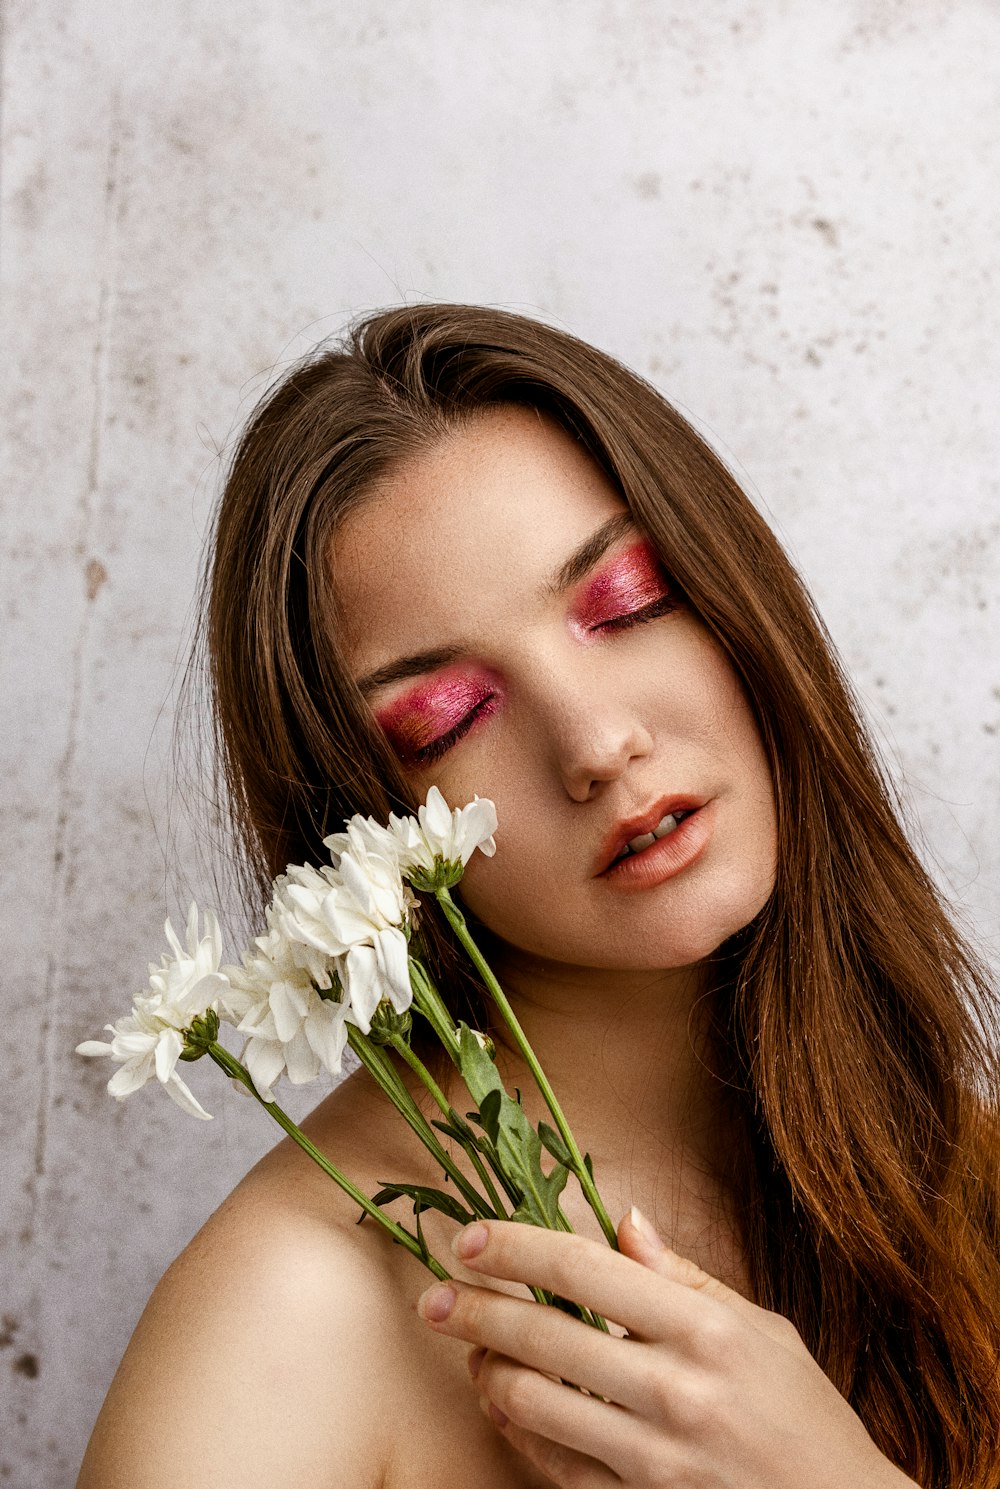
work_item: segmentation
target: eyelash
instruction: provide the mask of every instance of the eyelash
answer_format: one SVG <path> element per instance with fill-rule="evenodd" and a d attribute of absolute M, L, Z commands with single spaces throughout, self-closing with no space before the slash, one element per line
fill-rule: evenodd
<path fill-rule="evenodd" d="M 442 736 L 428 744 L 413 751 L 412 760 L 417 765 L 429 765 L 443 757 L 471 728 L 484 707 L 492 701 L 495 695 L 491 693 L 479 701 L 473 710 Z M 666 595 L 641 609 L 611 619 L 592 628 L 597 631 L 623 631 L 634 626 L 670 613 L 677 607 L 672 596 Z"/>
<path fill-rule="evenodd" d="M 594 627 L 595 631 L 620 631 L 670 613 L 676 608 L 676 603 L 672 596 L 666 595 L 638 610 L 615 617 Z"/>
<path fill-rule="evenodd" d="M 490 693 L 478 702 L 474 709 L 445 734 L 429 744 L 413 751 L 412 759 L 416 764 L 427 765 L 439 759 L 468 732 L 481 712 L 493 699 L 495 695 Z"/>

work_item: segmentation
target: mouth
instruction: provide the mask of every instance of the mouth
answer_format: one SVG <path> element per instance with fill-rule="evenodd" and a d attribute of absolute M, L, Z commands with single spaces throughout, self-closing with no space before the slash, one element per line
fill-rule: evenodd
<path fill-rule="evenodd" d="M 626 844 L 608 867 L 613 867 L 627 857 L 634 856 L 674 831 L 686 817 L 691 815 L 691 811 L 680 811 L 666 814 L 651 832 L 639 835 Z"/>
<path fill-rule="evenodd" d="M 608 873 L 627 858 L 639 856 L 658 842 L 676 832 L 682 823 L 704 805 L 704 801 L 692 798 L 667 798 L 641 817 L 631 819 L 618 825 L 604 845 L 596 871 L 597 876 Z"/>

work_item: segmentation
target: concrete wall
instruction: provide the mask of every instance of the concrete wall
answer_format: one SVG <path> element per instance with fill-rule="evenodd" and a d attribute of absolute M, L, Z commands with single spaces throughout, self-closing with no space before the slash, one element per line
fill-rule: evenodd
<path fill-rule="evenodd" d="M 224 0 L 128 7 L 105 0 L 9 0 L 3 37 L 3 408 L 9 429 L 3 488 L 3 1137 L 0 1481 L 43 1489 L 72 1483 L 98 1405 L 149 1290 L 169 1260 L 272 1138 L 265 1119 L 205 1079 L 219 1117 L 196 1125 L 152 1092 L 118 1108 L 102 1091 L 108 1072 L 73 1057 L 73 1046 L 123 1009 L 161 945 L 161 921 L 205 889 L 172 775 L 169 744 L 202 536 L 224 445 L 270 371 L 360 310 L 406 297 L 482 301 L 542 314 L 622 356 L 683 407 L 735 465 L 800 561 L 909 793 L 929 858 L 993 958 L 1000 944 L 1000 664 L 996 646 L 1000 527 L 997 453 L 1000 7 L 985 0 L 732 0 L 411 0 Z"/>

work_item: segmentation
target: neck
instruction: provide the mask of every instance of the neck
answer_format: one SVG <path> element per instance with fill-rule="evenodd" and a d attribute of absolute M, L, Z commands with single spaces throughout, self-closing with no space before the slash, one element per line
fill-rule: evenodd
<path fill-rule="evenodd" d="M 719 1084 L 706 1067 L 704 1016 L 709 1006 L 707 979 L 703 968 L 634 972 L 567 967 L 509 954 L 496 960 L 497 975 L 582 1151 L 590 1153 L 601 1196 L 615 1222 L 634 1202 L 661 1227 L 663 1235 L 679 1238 L 718 1215 L 728 1126 Z M 489 1031 L 495 1042 L 497 1068 L 509 1092 L 519 1089 L 529 1120 L 554 1122 L 524 1060 L 502 1018 L 494 1012 Z M 570 1185 L 564 1206 L 576 1229 L 599 1234 L 585 1202 Z"/>

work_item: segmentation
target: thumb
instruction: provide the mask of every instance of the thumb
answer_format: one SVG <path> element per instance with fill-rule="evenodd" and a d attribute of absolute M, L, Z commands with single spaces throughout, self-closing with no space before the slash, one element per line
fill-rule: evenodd
<path fill-rule="evenodd" d="M 692 1260 L 670 1249 L 662 1239 L 646 1216 L 635 1205 L 620 1221 L 617 1232 L 620 1252 L 672 1281 L 699 1291 L 727 1305 L 760 1328 L 765 1327 L 763 1319 L 773 1317 L 744 1296 L 702 1269 Z"/>
<path fill-rule="evenodd" d="M 675 1282 L 703 1291 L 728 1301 L 729 1290 L 722 1282 L 705 1272 L 690 1259 L 675 1252 L 667 1246 L 647 1217 L 634 1204 L 627 1215 L 623 1217 L 618 1227 L 619 1246 L 622 1253 Z"/>

